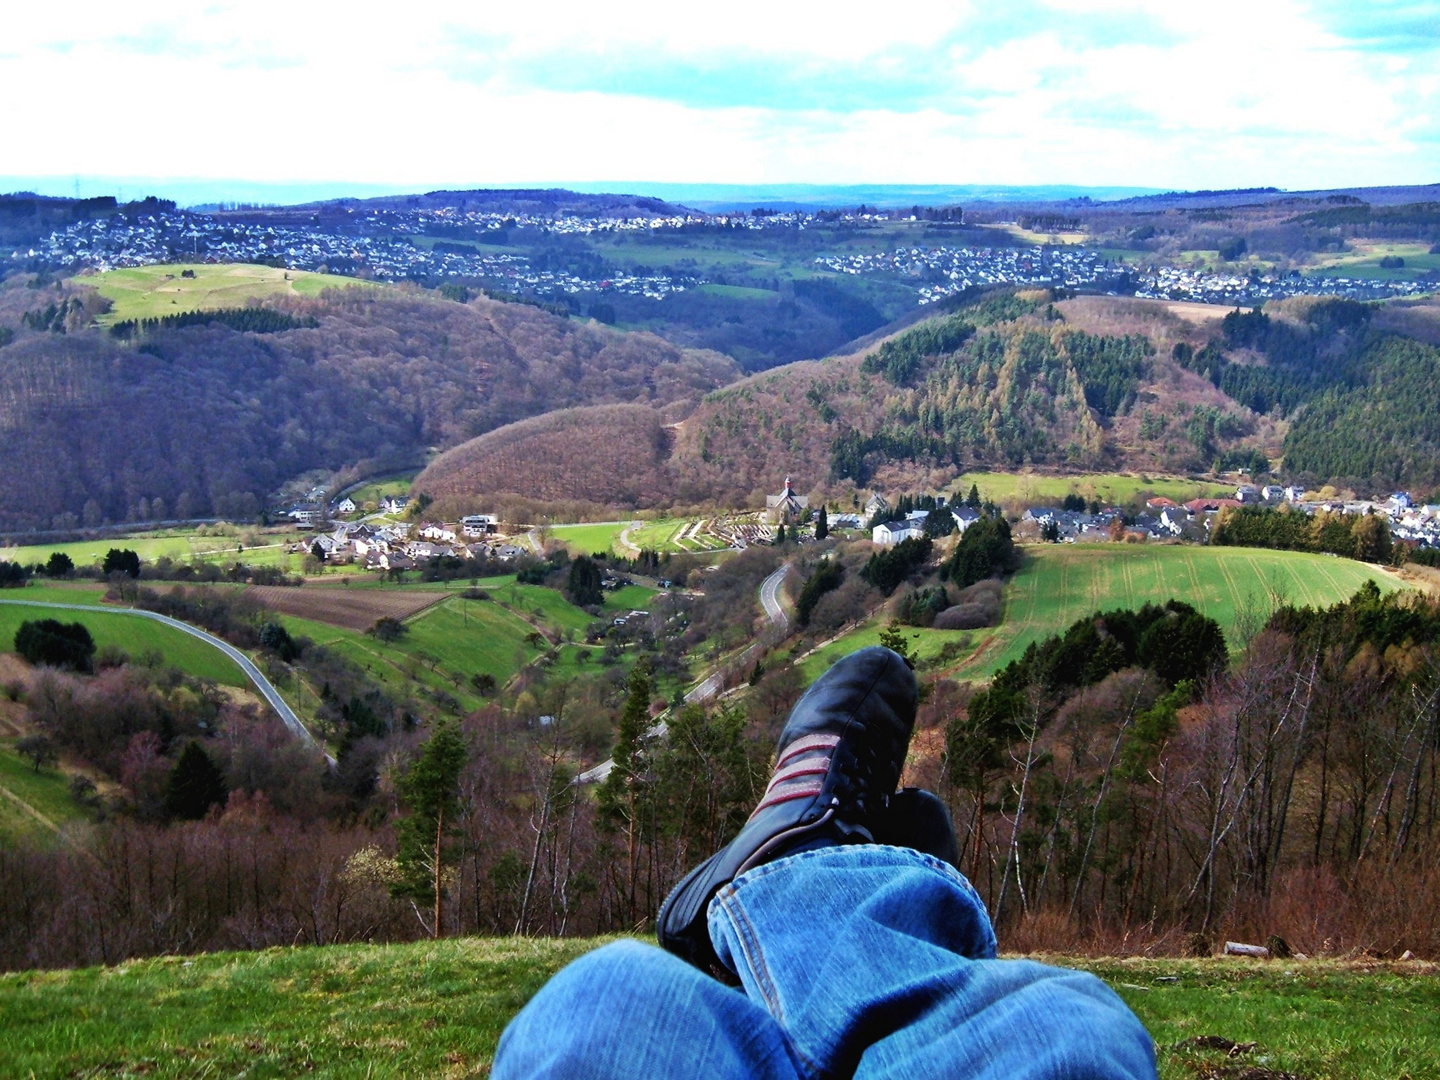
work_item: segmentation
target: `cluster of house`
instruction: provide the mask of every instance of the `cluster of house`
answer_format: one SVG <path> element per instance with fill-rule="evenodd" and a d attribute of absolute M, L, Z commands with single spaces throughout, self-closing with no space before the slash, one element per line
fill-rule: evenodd
<path fill-rule="evenodd" d="M 880 546 L 891 546 L 906 540 L 925 536 L 926 523 L 931 511 L 922 509 L 908 511 L 904 517 L 878 523 L 871 530 L 871 541 Z M 963 534 L 966 529 L 982 517 L 979 511 L 967 506 L 957 504 L 949 507 L 958 533 Z M 877 514 L 889 512 L 889 506 L 885 499 L 877 494 L 866 503 L 866 513 L 871 521 Z M 939 506 L 945 506 L 945 497 L 941 496 L 936 498 Z"/>
<path fill-rule="evenodd" d="M 511 292 L 567 293 L 611 292 L 660 299 L 702 283 L 700 279 L 659 274 L 616 274 L 597 280 L 561 270 L 537 269 L 522 255 L 452 244 L 429 246 L 416 243 L 410 238 L 425 231 L 413 212 L 378 213 L 346 223 L 343 232 L 321 222 L 299 225 L 220 220 L 209 215 L 178 210 L 130 219 L 123 215 L 78 222 L 52 233 L 33 247 L 11 252 L 11 262 L 31 263 L 38 260 L 55 269 L 108 269 L 177 262 L 270 264 L 300 270 L 365 276 L 379 280 L 429 279 L 443 277 L 485 280 Z M 615 228 L 650 228 L 649 219 L 621 219 L 606 223 Z M 550 231 L 580 231 L 549 223 Z"/>
<path fill-rule="evenodd" d="M 357 564 L 367 570 L 379 572 L 414 569 L 436 558 L 449 557 L 464 560 L 484 559 L 509 562 L 528 552 L 528 548 L 515 545 L 498 536 L 498 519 L 493 515 L 471 515 L 456 523 L 422 523 L 417 526 L 405 523 L 332 522 L 330 531 L 320 533 L 312 540 L 299 542 L 293 549 L 298 554 L 316 554 L 328 563 Z"/>
<path fill-rule="evenodd" d="M 1189 301 L 1217 304 L 1250 304 L 1272 299 L 1303 295 L 1345 296 L 1355 299 L 1370 300 L 1413 295 L 1427 290 L 1413 281 L 1326 277 L 1304 277 L 1297 271 L 1268 276 L 1219 273 L 1170 267 L 1149 268 L 1137 277 L 1136 297 Z"/>
<path fill-rule="evenodd" d="M 1149 539 L 1189 539 L 1203 542 L 1208 536 L 1215 517 L 1223 508 L 1244 506 L 1278 508 L 1285 505 L 1309 515 L 1321 511 L 1357 515 L 1379 515 L 1387 520 L 1392 537 L 1424 546 L 1440 547 L 1440 504 L 1415 505 L 1408 493 L 1398 492 L 1379 500 L 1341 500 L 1313 498 L 1300 486 L 1240 484 L 1233 496 L 1196 498 L 1180 504 L 1162 496 L 1147 500 L 1146 510 L 1127 521 L 1122 533 Z M 1054 525 L 1059 540 L 1072 542 L 1113 539 L 1116 534 L 1116 521 L 1123 517 L 1121 510 L 1110 508 L 1091 513 L 1052 507 L 1036 507 L 1026 510 L 1020 519 L 1039 528 Z"/>
<path fill-rule="evenodd" d="M 890 275 L 923 282 L 919 286 L 920 304 L 926 304 L 975 286 L 1002 284 L 1030 284 L 1072 287 L 1093 286 L 1115 276 L 1118 269 L 1095 250 L 1077 247 L 985 248 L 939 246 L 899 248 L 885 253 L 821 256 L 814 263 L 834 272 L 856 275 Z"/>

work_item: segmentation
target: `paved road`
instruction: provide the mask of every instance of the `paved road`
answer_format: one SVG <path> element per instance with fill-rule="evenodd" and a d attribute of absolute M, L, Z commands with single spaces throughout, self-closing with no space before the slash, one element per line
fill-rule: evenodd
<path fill-rule="evenodd" d="M 778 602 L 778 589 L 789 569 L 788 562 L 766 578 L 762 584 L 760 592 L 761 601 L 767 615 L 773 624 L 783 629 L 788 625 L 788 618 Z M 721 672 L 714 672 L 685 695 L 685 701 L 691 703 L 701 703 L 715 696 L 721 688 Z M 578 775 L 574 783 L 581 784 L 595 783 L 605 780 L 613 768 L 613 759 L 606 759 L 589 770 Z M 644 739 L 662 737 L 668 732 L 668 724 L 662 719 L 645 732 Z M 741 665 L 745 664 L 755 648 L 759 647 L 758 643 L 742 655 Z"/>
<path fill-rule="evenodd" d="M 773 625 L 782 630 L 788 626 L 788 617 L 779 603 L 778 591 L 790 567 L 787 562 L 766 578 L 761 586 L 760 597 L 765 613 Z"/>
<path fill-rule="evenodd" d="M 15 605 L 121 615 L 145 618 L 168 625 L 199 639 L 223 652 L 236 663 L 297 739 L 311 746 L 319 745 L 295 713 L 250 658 L 227 642 L 196 627 L 158 613 L 137 609 L 0 599 L 0 603 Z M 327 754 L 327 760 L 333 765 L 335 760 Z"/>

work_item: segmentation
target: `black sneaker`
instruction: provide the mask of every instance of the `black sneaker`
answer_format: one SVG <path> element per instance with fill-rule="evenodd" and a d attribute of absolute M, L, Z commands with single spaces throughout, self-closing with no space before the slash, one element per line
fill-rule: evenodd
<path fill-rule="evenodd" d="M 684 877 L 660 907 L 656 932 L 662 947 L 706 971 L 719 969 L 705 922 L 708 903 L 717 891 L 740 873 L 785 854 L 826 844 L 874 842 L 869 822 L 895 791 L 906 755 L 916 712 L 918 684 L 902 656 L 879 646 L 863 649 L 838 661 L 811 686 L 793 709 L 778 740 L 776 767 L 762 799 L 735 840 Z"/>
<path fill-rule="evenodd" d="M 960 853 L 950 814 L 942 800 L 931 792 L 917 788 L 905 788 L 891 796 L 870 818 L 868 825 L 874 843 L 913 849 L 947 863 L 958 870 L 960 866 Z"/>

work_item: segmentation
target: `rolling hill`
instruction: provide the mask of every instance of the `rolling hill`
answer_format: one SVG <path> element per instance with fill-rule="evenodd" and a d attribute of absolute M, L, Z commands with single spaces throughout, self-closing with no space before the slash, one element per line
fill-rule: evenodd
<path fill-rule="evenodd" d="M 0 322 L 26 309 L 42 311 L 35 319 L 16 318 L 14 341 L 0 349 L 0 530 L 59 529 L 145 519 L 143 499 L 151 517 L 254 517 L 270 492 L 300 473 L 418 461 L 429 447 L 451 447 L 489 430 L 556 409 L 604 403 L 674 404 L 679 411 L 739 374 L 734 362 L 717 354 L 680 349 L 650 334 L 625 332 L 555 316 L 536 307 L 477 299 L 462 304 L 410 289 L 351 289 L 315 297 L 285 296 L 266 301 L 295 327 L 265 334 L 236 330 L 223 323 L 146 330 L 127 342 L 87 323 L 91 291 L 73 283 L 34 291 L 13 280 L 0 289 Z"/>
<path fill-rule="evenodd" d="M 1440 444 L 1440 405 L 1419 389 L 1440 372 L 1440 349 L 1427 342 L 1432 306 L 1411 304 L 1382 309 L 1345 300 L 1295 299 L 1268 304 L 1263 315 L 1161 301 L 1089 296 L 1054 301 L 1044 292 L 998 291 L 827 360 L 800 362 L 749 377 L 712 392 L 675 429 L 668 459 L 654 440 L 637 442 L 637 423 L 652 434 L 657 421 L 634 414 L 598 413 L 567 427 L 597 460 L 613 460 L 615 451 L 641 471 L 634 479 L 622 468 L 593 470 L 583 481 L 585 499 L 609 505 L 656 506 L 668 503 L 754 505 L 787 474 L 804 490 L 836 498 L 858 488 L 940 487 L 961 471 L 1044 469 L 1068 473 L 1118 470 L 1187 474 L 1236 469 L 1253 474 L 1275 469 L 1314 485 L 1335 481 L 1366 490 L 1406 484 L 1424 487 L 1440 480 L 1431 448 Z M 562 476 L 578 452 L 573 443 L 561 449 L 548 423 L 518 427 L 469 482 L 451 461 L 444 468 L 446 494 L 537 490 L 547 476 L 557 497 L 582 497 Z"/>

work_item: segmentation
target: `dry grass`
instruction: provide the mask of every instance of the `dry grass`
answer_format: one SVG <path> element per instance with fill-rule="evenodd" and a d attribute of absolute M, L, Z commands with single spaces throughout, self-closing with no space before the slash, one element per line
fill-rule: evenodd
<path fill-rule="evenodd" d="M 359 631 L 367 630 L 381 617 L 404 619 L 446 598 L 446 592 L 395 591 L 369 588 L 352 590 L 343 588 L 303 588 L 271 586 L 253 586 L 246 590 L 270 609 L 286 614 Z"/>

